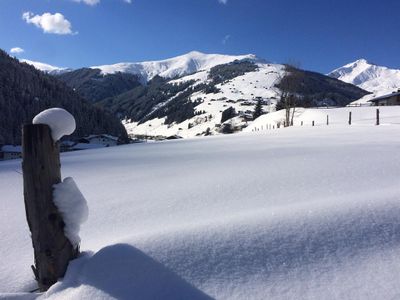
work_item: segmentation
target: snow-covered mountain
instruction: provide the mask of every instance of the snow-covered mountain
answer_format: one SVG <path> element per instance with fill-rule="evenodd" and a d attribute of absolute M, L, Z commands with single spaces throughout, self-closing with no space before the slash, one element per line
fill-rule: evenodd
<path fill-rule="evenodd" d="M 20 59 L 20 61 L 28 64 L 33 66 L 37 69 L 46 73 L 48 73 L 52 75 L 55 75 L 64 73 L 72 71 L 72 69 L 68 68 L 64 68 L 55 66 L 48 64 L 40 62 L 33 61 L 25 59 Z"/>
<path fill-rule="evenodd" d="M 165 78 L 172 78 L 179 77 L 197 72 L 201 70 L 209 69 L 217 65 L 226 64 L 238 60 L 261 61 L 255 55 L 251 54 L 234 56 L 230 55 L 212 54 L 205 54 L 197 51 L 193 51 L 186 54 L 165 60 L 141 62 L 131 62 L 119 63 L 110 65 L 92 66 L 91 69 L 100 69 L 103 74 L 113 74 L 119 72 L 139 75 L 145 83 L 158 75 Z"/>
<path fill-rule="evenodd" d="M 260 99 L 264 112 L 273 112 L 281 94 L 280 82 L 284 77 L 291 76 L 284 65 L 261 62 L 254 63 L 245 61 L 221 65 L 172 80 L 167 82 L 176 89 L 181 86 L 183 90 L 177 90 L 171 94 L 169 89 L 160 93 L 170 95 L 153 106 L 144 117 L 134 112 L 142 112 L 141 99 L 134 99 L 136 93 L 128 94 L 121 97 L 116 97 L 113 101 L 107 100 L 106 106 L 118 113 L 127 112 L 124 124 L 129 134 L 136 135 L 166 136 L 177 135 L 184 137 L 192 137 L 209 133 L 212 134 L 225 133 L 224 128 L 231 127 L 235 130 L 241 130 L 251 123 L 255 105 Z M 316 106 L 321 105 L 346 105 L 352 100 L 364 96 L 366 92 L 356 87 L 317 73 L 291 70 L 303 78 L 302 84 L 295 91 L 310 101 L 308 104 L 304 102 L 298 105 Z M 190 112 L 186 114 L 181 113 L 177 117 L 176 110 Z M 231 116 L 225 120 L 226 111 L 232 112 Z M 238 70 L 248 70 L 237 75 Z M 146 104 L 153 99 L 151 95 L 151 99 L 147 99 Z M 193 103 L 193 108 L 188 105 Z"/>
<path fill-rule="evenodd" d="M 304 79 L 303 84 L 298 86 L 296 92 L 309 102 L 301 104 L 308 106 L 329 105 L 344 105 L 365 95 L 366 92 L 354 86 L 321 74 L 293 69 L 289 73 L 284 65 L 270 63 L 251 54 L 245 55 L 237 55 L 207 54 L 194 51 L 186 54 L 165 60 L 139 63 L 121 63 L 113 65 L 94 66 L 63 74 L 58 77 L 84 97 L 108 109 L 124 120 L 124 125 L 131 135 L 158 136 L 173 136 L 192 137 L 197 135 L 222 133 L 226 126 L 240 130 L 251 122 L 255 104 L 261 100 L 264 112 L 273 112 L 281 94 L 280 81 L 294 71 Z M 126 78 L 129 75 L 136 78 Z M 141 83 L 137 85 L 135 79 Z"/>
<path fill-rule="evenodd" d="M 350 63 L 331 72 L 327 75 L 349 83 L 353 84 L 363 89 L 371 92 L 375 94 L 381 94 L 390 93 L 400 87 L 400 70 L 394 69 L 390 69 L 386 67 L 373 64 L 364 59 L 360 59 L 351 63 Z"/>
<path fill-rule="evenodd" d="M 206 54 L 194 51 L 183 55 L 160 61 L 131 62 L 89 67 L 67 72 L 62 68 L 39 64 L 35 67 L 51 72 L 85 98 L 111 111 L 121 119 L 130 134 L 138 136 L 174 136 L 191 137 L 199 135 L 224 133 L 228 131 L 239 131 L 252 121 L 255 104 L 260 101 L 265 112 L 274 111 L 281 94 L 280 81 L 294 72 L 304 80 L 295 89 L 303 102 L 297 104 L 306 106 L 333 105 L 343 106 L 363 96 L 367 93 L 354 86 L 318 73 L 294 69 L 288 71 L 285 65 L 270 63 L 251 54 L 242 55 Z M 223 128 L 232 128 L 227 131 Z"/>
<path fill-rule="evenodd" d="M 286 71 L 284 65 L 264 63 L 260 62 L 254 65 L 254 70 L 229 78 L 215 82 L 215 78 L 223 78 L 224 68 L 232 65 L 220 65 L 220 67 L 208 68 L 198 72 L 169 81 L 168 84 L 174 86 L 182 86 L 186 88 L 156 104 L 143 119 L 135 120 L 130 116 L 123 122 L 129 134 L 136 135 L 165 136 L 178 135 L 185 138 L 203 134 L 209 130 L 211 134 L 219 133 L 223 112 L 233 108 L 235 116 L 225 121 L 238 128 L 247 125 L 247 117 L 251 117 L 257 99 L 263 99 L 263 108 L 265 112 L 273 111 L 281 91 L 276 86 L 285 75 Z M 184 116 L 181 120 L 169 121 L 169 113 L 162 114 L 178 101 L 180 102 L 179 106 L 182 111 L 187 104 L 195 103 L 193 115 Z M 242 68 L 242 63 L 238 63 L 238 68 Z M 116 101 L 126 103 L 126 99 Z M 179 98 L 187 93 L 186 98 Z M 215 77 L 210 73 L 215 73 Z M 209 88 L 201 88 L 204 86 Z"/>

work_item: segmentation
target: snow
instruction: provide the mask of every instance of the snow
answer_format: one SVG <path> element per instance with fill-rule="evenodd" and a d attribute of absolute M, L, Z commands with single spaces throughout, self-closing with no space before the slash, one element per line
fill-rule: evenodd
<path fill-rule="evenodd" d="M 329 126 L 348 126 L 349 112 L 352 112 L 352 125 L 370 126 L 376 124 L 376 109 L 379 109 L 380 113 L 380 125 L 400 124 L 400 106 L 386 106 L 374 107 L 355 107 L 333 108 L 324 109 L 320 108 L 310 109 L 296 108 L 293 123 L 295 127 L 300 127 L 303 121 L 303 126 L 308 127 L 312 126 L 312 122 L 314 121 L 315 126 L 326 126 L 327 116 L 329 116 Z M 280 123 L 282 127 L 285 119 L 285 110 L 281 110 L 276 112 L 260 116 L 243 131 L 246 132 L 266 130 L 274 126 L 277 128 L 277 124 Z"/>
<path fill-rule="evenodd" d="M 71 149 L 74 150 L 81 150 L 94 149 L 106 147 L 102 144 L 94 143 L 76 143 L 78 144 L 74 144 Z"/>
<path fill-rule="evenodd" d="M 270 105 L 263 105 L 264 111 L 273 111 L 280 94 L 280 90 L 274 86 L 285 76 L 285 70 L 283 65 L 257 62 L 258 70 L 244 74 L 226 82 L 216 85 L 220 92 L 207 94 L 203 92 L 199 92 L 192 95 L 191 100 L 194 101 L 200 99 L 204 102 L 196 107 L 196 111 L 206 111 L 202 115 L 196 116 L 181 123 L 165 124 L 165 118 L 155 118 L 140 124 L 134 122 L 124 121 L 123 123 L 128 133 L 134 135 L 165 136 L 177 135 L 187 138 L 194 137 L 205 132 L 209 128 L 215 135 L 217 132 L 216 125 L 220 124 L 222 112 L 229 107 L 235 108 L 236 112 L 243 114 L 248 110 L 252 112 L 257 98 L 261 98 L 269 101 Z M 171 83 L 179 83 L 192 80 L 196 80 L 194 86 L 201 83 L 207 83 L 209 70 L 206 70 L 171 81 Z M 245 124 L 245 122 L 238 122 L 238 124 Z M 189 123 L 193 126 L 189 129 Z"/>
<path fill-rule="evenodd" d="M 4 152 L 15 153 L 22 153 L 22 148 L 21 146 L 5 145 L 1 147 L 0 146 L 0 151 Z"/>
<path fill-rule="evenodd" d="M 28 64 L 33 66 L 37 69 L 46 73 L 48 73 L 54 75 L 65 73 L 71 71 L 73 71 L 72 70 L 68 68 L 64 68 L 55 66 L 49 64 L 38 62 L 25 59 L 20 59 L 20 61 Z"/>
<path fill-rule="evenodd" d="M 350 63 L 331 72 L 327 75 L 349 83 L 353 84 L 363 89 L 379 95 L 388 94 L 400 88 L 400 70 L 394 69 L 390 69 L 386 67 L 373 64 L 364 59 L 360 59 L 352 63 Z"/>
<path fill-rule="evenodd" d="M 81 224 L 87 221 L 89 212 L 86 200 L 82 194 L 71 176 L 64 179 L 61 183 L 54 185 L 53 198 L 54 203 L 58 209 L 62 216 L 65 224 L 64 231 L 65 235 L 69 240 L 74 247 L 78 246 L 80 242 L 79 232 Z"/>
<path fill-rule="evenodd" d="M 43 298 L 50 299 L 62 299 L 70 297 L 73 295 L 81 299 L 106 299 L 110 298 L 115 299 L 159 299 L 172 300 L 181 299 L 206 300 L 213 299 L 194 287 L 161 264 L 134 247 L 126 244 L 117 244 L 103 248 L 95 254 L 87 253 L 81 258 L 73 263 L 63 281 L 57 284 L 50 289 Z M 79 291 L 71 293 L 67 290 L 70 286 L 83 287 L 78 289 Z"/>
<path fill-rule="evenodd" d="M 52 108 L 45 110 L 35 116 L 33 120 L 33 124 L 47 124 L 51 129 L 52 137 L 55 142 L 65 135 L 71 134 L 75 131 L 76 127 L 76 123 L 74 118 L 69 112 L 64 109 L 60 108 Z"/>
<path fill-rule="evenodd" d="M 75 177 L 87 199 L 92 216 L 81 230 L 83 256 L 71 264 L 65 278 L 40 299 L 200 299 L 206 295 L 218 299 L 394 299 L 400 294 L 399 278 L 400 270 L 400 210 L 398 180 L 400 161 L 399 143 L 400 135 L 399 125 L 374 126 L 365 123 L 349 126 L 305 126 L 224 136 L 138 144 L 77 152 L 62 153 L 62 174 Z M 22 176 L 15 171 L 20 169 L 20 161 L 0 161 L 0 189 L 3 195 L 0 213 L 0 293 L 21 293 L 34 289 L 35 285 L 30 266 L 33 261 L 31 243 L 23 205 Z"/>
<path fill-rule="evenodd" d="M 172 78 L 194 73 L 205 69 L 209 69 L 217 65 L 230 63 L 236 60 L 245 60 L 245 59 L 254 61 L 258 60 L 253 54 L 245 55 L 239 55 L 235 56 L 216 54 L 205 54 L 197 51 L 193 51 L 186 54 L 165 60 L 133 63 L 128 62 L 109 65 L 93 66 L 92 69 L 100 69 L 103 75 L 116 73 L 118 72 L 135 74 L 141 76 L 144 82 L 147 82 L 157 75 L 166 78 Z"/>

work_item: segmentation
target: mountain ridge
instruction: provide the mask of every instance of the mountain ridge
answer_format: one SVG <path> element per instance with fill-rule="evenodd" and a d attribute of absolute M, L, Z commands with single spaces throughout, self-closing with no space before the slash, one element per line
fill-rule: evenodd
<path fill-rule="evenodd" d="M 240 55 L 205 54 L 198 51 L 191 51 L 189 53 L 163 60 L 153 61 L 117 63 L 118 64 L 94 66 L 89 67 L 93 69 L 100 69 L 103 75 L 109 74 L 113 74 L 118 72 L 135 74 L 141 76 L 144 82 L 146 82 L 152 79 L 156 76 L 159 76 L 165 78 L 173 78 L 191 74 L 205 69 L 209 69 L 217 65 L 226 64 L 238 60 L 246 60 L 255 61 L 260 60 L 254 54 Z"/>
<path fill-rule="evenodd" d="M 26 63 L 33 66 L 38 70 L 42 71 L 51 75 L 56 75 L 69 72 L 73 70 L 70 68 L 66 68 L 55 66 L 45 63 L 34 61 L 26 59 L 20 59 L 19 61 L 23 63 Z"/>
<path fill-rule="evenodd" d="M 392 69 L 372 63 L 365 59 L 362 58 L 338 68 L 327 74 L 329 76 L 357 86 L 375 94 L 380 94 L 389 93 L 396 89 L 400 88 L 400 70 L 396 69 Z"/>
<path fill-rule="evenodd" d="M 209 69 L 217 65 L 230 63 L 236 60 L 245 60 L 263 62 L 267 62 L 253 54 L 239 55 L 207 54 L 197 51 L 190 51 L 192 52 L 166 59 L 160 60 L 136 62 L 121 62 L 113 64 L 109 64 L 85 67 L 92 69 L 99 69 L 102 75 L 108 75 L 118 73 L 125 73 L 137 75 L 141 77 L 143 83 L 145 83 L 157 76 L 168 78 L 173 78 L 191 74 L 205 69 Z M 70 68 L 63 68 L 39 62 L 23 59 L 19 60 L 32 65 L 36 68 L 47 73 L 55 75 L 76 71 Z"/>

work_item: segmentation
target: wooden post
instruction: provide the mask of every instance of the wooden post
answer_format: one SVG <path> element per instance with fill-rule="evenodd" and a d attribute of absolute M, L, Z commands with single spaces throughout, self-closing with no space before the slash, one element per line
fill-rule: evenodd
<path fill-rule="evenodd" d="M 314 120 L 313 122 L 312 120 L 312 126 L 316 125 L 315 124 Z"/>
<path fill-rule="evenodd" d="M 380 125 L 380 113 L 379 109 L 376 109 L 376 125 Z"/>
<path fill-rule="evenodd" d="M 35 266 L 31 266 L 39 286 L 40 291 L 45 291 L 59 279 L 63 277 L 66 271 L 69 261 L 77 257 L 79 252 L 79 247 L 74 248 L 64 234 L 65 223 L 53 202 L 53 185 L 61 182 L 59 150 L 58 144 L 54 143 L 51 134 L 51 130 L 47 125 L 41 124 L 35 125 L 24 125 L 23 130 L 22 146 L 23 150 L 23 163 L 22 163 L 24 186 L 24 196 L 26 215 L 31 235 L 34 252 L 34 258 Z"/>
<path fill-rule="evenodd" d="M 329 125 L 329 115 L 327 115 L 326 122 L 327 125 Z"/>
<path fill-rule="evenodd" d="M 349 114 L 349 118 L 348 123 L 350 126 L 352 122 L 352 113 L 350 110 Z"/>
<path fill-rule="evenodd" d="M 301 121 L 301 126 L 303 126 L 303 121 Z"/>

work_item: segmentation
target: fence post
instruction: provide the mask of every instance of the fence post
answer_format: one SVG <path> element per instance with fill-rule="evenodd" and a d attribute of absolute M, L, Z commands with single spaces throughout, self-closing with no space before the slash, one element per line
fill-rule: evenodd
<path fill-rule="evenodd" d="M 350 126 L 352 122 L 352 113 L 350 110 L 349 114 L 349 118 L 348 123 Z"/>
<path fill-rule="evenodd" d="M 376 125 L 380 125 L 380 113 L 379 109 L 376 109 Z"/>
<path fill-rule="evenodd" d="M 74 248 L 68 239 L 64 236 L 64 228 L 65 224 L 61 216 L 53 202 L 53 185 L 61 182 L 60 160 L 59 153 L 59 145 L 54 142 L 51 136 L 51 129 L 46 125 L 42 124 L 30 125 L 23 126 L 22 148 L 23 155 L 22 170 L 23 168 L 24 193 L 24 197 L 26 216 L 30 231 L 34 250 L 34 265 L 32 269 L 39 286 L 39 291 L 45 291 L 56 282 L 59 278 L 64 277 L 69 261 L 77 257 L 79 252 L 79 247 Z"/>
<path fill-rule="evenodd" d="M 329 115 L 327 115 L 326 122 L 327 125 L 329 125 Z"/>
<path fill-rule="evenodd" d="M 312 126 L 316 125 L 315 124 L 314 120 L 313 122 L 312 120 Z"/>
<path fill-rule="evenodd" d="M 303 126 L 303 121 L 301 121 L 301 126 Z"/>

